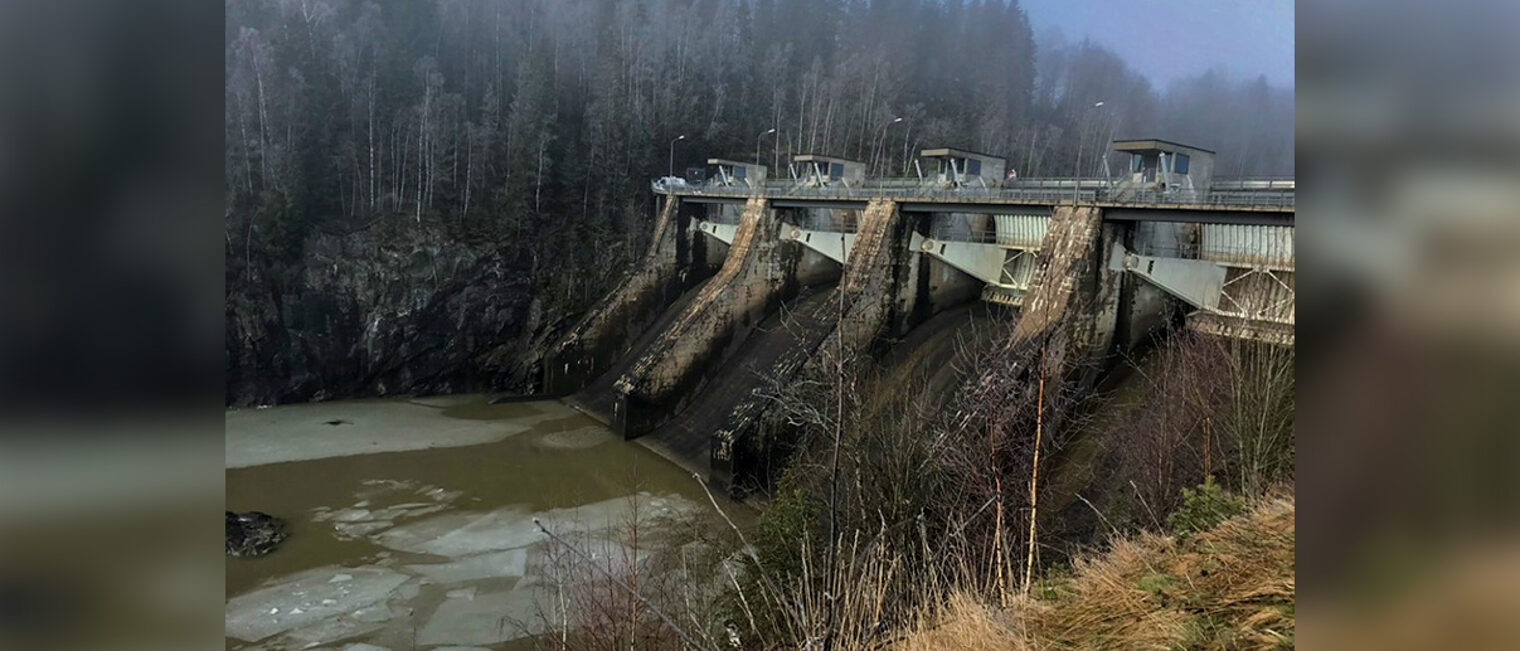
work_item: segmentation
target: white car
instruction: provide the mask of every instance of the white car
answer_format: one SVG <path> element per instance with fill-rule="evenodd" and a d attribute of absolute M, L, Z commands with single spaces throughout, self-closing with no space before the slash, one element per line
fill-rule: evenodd
<path fill-rule="evenodd" d="M 662 193 L 675 188 L 685 188 L 689 185 L 685 179 L 677 176 L 667 176 L 656 180 L 652 184 L 654 192 Z"/>

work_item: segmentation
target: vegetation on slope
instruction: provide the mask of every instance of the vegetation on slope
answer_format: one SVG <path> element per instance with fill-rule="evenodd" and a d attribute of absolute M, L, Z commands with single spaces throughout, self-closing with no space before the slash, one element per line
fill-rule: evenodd
<path fill-rule="evenodd" d="M 1030 595 L 1017 597 L 1005 608 L 989 604 L 982 596 L 959 591 L 923 619 L 918 628 L 893 646 L 900 651 L 936 650 L 1195 649 L 1264 649 L 1293 648 L 1295 627 L 1294 504 L 1290 495 L 1262 498 L 1242 514 L 1197 532 L 1168 534 L 1146 533 L 1115 539 L 1106 552 L 1076 559 L 1069 573 L 1053 573 L 1033 586 Z"/>
<path fill-rule="evenodd" d="M 395 393 L 529 388 L 536 342 L 548 341 L 604 292 L 647 240 L 653 205 L 649 180 L 716 156 L 759 157 L 782 177 L 791 154 L 822 153 L 863 160 L 875 175 L 908 175 L 915 152 L 926 146 L 958 146 L 1008 157 L 1021 176 L 1071 176 L 1078 161 L 1097 161 L 1111 135 L 1142 134 L 1173 138 L 1219 150 L 1218 174 L 1279 174 L 1292 172 L 1292 93 L 1257 79 L 1241 83 L 1217 71 L 1178 81 L 1162 91 L 1102 45 L 1034 34 L 1018 2 L 846 2 L 839 0 L 516 0 L 482 1 L 259 0 L 225 3 L 225 254 L 227 402 L 242 404 Z"/>
<path fill-rule="evenodd" d="M 679 645 L 681 637 L 702 648 L 878 648 L 895 642 L 909 648 L 1140 648 L 1270 648 L 1293 645 L 1293 503 L 1281 487 L 1291 480 L 1292 422 L 1292 350 L 1179 335 L 1151 354 L 1125 402 L 1095 402 L 1053 389 L 1045 394 L 1048 406 L 1072 412 L 1066 419 L 1042 419 L 1046 459 L 1069 457 L 1079 431 L 1149 450 L 1145 455 L 1119 454 L 1104 440 L 1090 477 L 1071 482 L 1055 478 L 1069 471 L 1059 461 L 1041 461 L 1051 478 L 1037 485 L 1043 505 L 1078 487 L 1086 495 L 1031 521 L 1029 495 L 1032 444 L 1022 421 L 1030 405 L 1016 406 L 1000 427 L 957 427 L 958 413 L 943 408 L 958 383 L 936 381 L 937 374 L 976 379 L 996 368 L 931 358 L 887 366 L 864 360 L 834 366 L 831 381 L 810 378 L 772 389 L 776 403 L 801 430 L 798 450 L 759 522 L 744 534 L 715 519 L 690 526 L 694 544 L 677 556 L 598 570 L 599 581 L 571 581 L 613 598 L 612 606 L 573 609 L 554 649 Z M 1187 398 L 1156 374 L 1189 379 L 1201 390 Z M 1058 525 L 1074 509 L 1098 516 L 1087 523 Z M 1079 415 L 1096 404 L 1115 413 L 1093 418 Z"/>

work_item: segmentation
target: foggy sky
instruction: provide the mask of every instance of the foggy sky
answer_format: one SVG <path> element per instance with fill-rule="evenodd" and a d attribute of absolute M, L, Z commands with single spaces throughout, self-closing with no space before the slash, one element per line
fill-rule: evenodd
<path fill-rule="evenodd" d="M 1203 72 L 1222 65 L 1236 79 L 1249 79 L 1265 73 L 1271 85 L 1293 87 L 1294 69 L 1294 5 L 1292 0 L 1023 0 L 1022 5 L 1027 11 L 1033 31 L 1038 35 L 1055 26 L 1073 43 L 1086 37 L 1115 51 L 1160 88 L 1176 79 Z"/>

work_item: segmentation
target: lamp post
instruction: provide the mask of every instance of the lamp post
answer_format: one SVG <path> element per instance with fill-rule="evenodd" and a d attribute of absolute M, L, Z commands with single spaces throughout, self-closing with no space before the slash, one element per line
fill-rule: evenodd
<path fill-rule="evenodd" d="M 1080 197 L 1080 184 L 1082 176 L 1081 172 L 1082 166 L 1082 153 L 1085 146 L 1085 137 L 1091 111 L 1105 105 L 1105 101 L 1097 101 L 1088 111 L 1084 111 L 1082 117 L 1082 127 L 1079 133 L 1079 139 L 1076 166 L 1076 175 L 1074 184 L 1073 201 L 1074 206 L 1079 203 Z"/>
<path fill-rule="evenodd" d="M 669 161 L 668 176 L 673 176 L 673 156 L 674 144 L 679 141 L 683 140 L 687 137 L 683 134 L 672 140 L 669 145 Z"/>
<path fill-rule="evenodd" d="M 903 121 L 903 117 L 896 117 L 882 126 L 879 130 L 879 138 L 883 144 L 879 148 L 873 138 L 873 149 L 872 156 L 877 159 L 879 165 L 879 150 L 884 149 L 885 131 L 891 126 Z"/>
<path fill-rule="evenodd" d="M 909 164 L 910 160 L 909 153 L 909 141 L 911 134 L 911 123 L 908 124 L 905 130 L 903 150 L 904 165 L 902 175 L 907 176 L 909 169 Z"/>
<path fill-rule="evenodd" d="M 757 135 L 756 142 L 756 156 L 755 158 L 757 167 L 761 164 L 760 154 L 761 140 L 765 136 L 776 132 L 776 128 L 771 128 L 766 131 Z"/>

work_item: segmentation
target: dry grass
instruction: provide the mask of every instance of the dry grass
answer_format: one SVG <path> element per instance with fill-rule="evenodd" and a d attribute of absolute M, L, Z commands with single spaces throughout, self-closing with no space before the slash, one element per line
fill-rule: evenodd
<path fill-rule="evenodd" d="M 1247 513 L 1196 535 L 1180 537 L 1145 534 L 1115 541 L 1108 552 L 1076 561 L 1070 577 L 1048 578 L 1037 586 L 1032 596 L 1016 601 L 1004 611 L 963 593 L 951 597 L 937 614 L 926 616 L 916 630 L 895 644 L 903 650 L 956 649 L 971 651 L 985 649 L 1263 649 L 1292 648 L 1294 636 L 1294 505 L 1291 497 L 1275 496 L 1258 501 Z"/>

